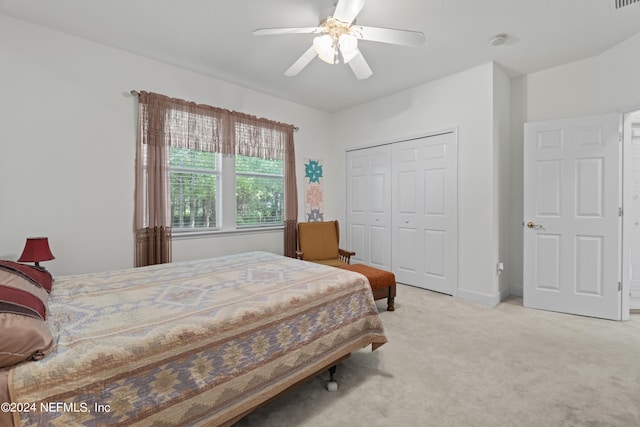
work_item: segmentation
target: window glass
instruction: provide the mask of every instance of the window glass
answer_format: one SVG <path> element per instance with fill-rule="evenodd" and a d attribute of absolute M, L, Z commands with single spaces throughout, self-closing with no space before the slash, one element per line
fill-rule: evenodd
<path fill-rule="evenodd" d="M 284 205 L 284 181 L 283 172 L 285 163 L 281 160 L 273 160 L 242 156 L 236 156 L 236 223 L 237 227 L 250 226 L 278 225 L 283 223 Z"/>
<path fill-rule="evenodd" d="M 241 156 L 236 156 L 236 172 L 241 173 L 264 174 L 282 176 L 284 175 L 284 162 L 280 160 L 262 159 L 257 157 Z"/>
<path fill-rule="evenodd" d="M 208 152 L 172 147 L 170 154 L 170 175 L 172 227 L 177 229 L 214 228 L 218 227 L 217 210 L 217 199 L 219 176 L 217 154 Z"/>

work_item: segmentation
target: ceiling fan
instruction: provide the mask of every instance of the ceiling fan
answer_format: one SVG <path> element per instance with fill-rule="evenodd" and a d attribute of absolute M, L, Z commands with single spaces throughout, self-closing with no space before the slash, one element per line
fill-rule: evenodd
<path fill-rule="evenodd" d="M 311 47 L 285 71 L 285 76 L 295 76 L 303 69 L 317 56 L 322 60 L 330 64 L 337 64 L 341 55 L 342 61 L 350 66 L 357 79 L 366 79 L 374 73 L 358 48 L 358 40 L 379 42 L 407 46 L 419 46 L 426 40 L 422 32 L 355 25 L 355 19 L 364 6 L 367 0 L 338 0 L 333 15 L 323 20 L 318 27 L 280 28 L 257 29 L 252 34 L 257 35 L 298 34 L 317 34 Z"/>

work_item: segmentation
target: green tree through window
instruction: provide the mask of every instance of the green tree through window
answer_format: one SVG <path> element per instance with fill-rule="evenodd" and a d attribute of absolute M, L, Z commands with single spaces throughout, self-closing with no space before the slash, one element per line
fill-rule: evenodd
<path fill-rule="evenodd" d="M 283 223 L 284 199 L 284 162 L 280 160 L 274 160 L 243 156 L 236 156 L 235 160 L 236 182 L 236 222 L 238 226 L 274 225 Z"/>
<path fill-rule="evenodd" d="M 250 227 L 276 225 L 282 225 L 284 212 L 284 161 L 245 156 L 235 156 L 235 162 L 223 162 L 220 154 L 175 147 L 171 147 L 170 156 L 170 171 L 172 227 L 178 231 L 183 230 L 216 229 L 221 227 L 221 213 L 223 205 L 230 203 L 235 205 L 235 227 Z M 223 185 L 235 184 L 235 200 L 226 200 L 222 199 Z"/>
<path fill-rule="evenodd" d="M 214 228 L 218 227 L 216 203 L 216 197 L 218 193 L 219 169 L 217 153 L 206 152 L 181 148 L 171 147 L 170 158 L 170 173 L 172 220 L 172 227 L 179 229 L 192 228 Z"/>

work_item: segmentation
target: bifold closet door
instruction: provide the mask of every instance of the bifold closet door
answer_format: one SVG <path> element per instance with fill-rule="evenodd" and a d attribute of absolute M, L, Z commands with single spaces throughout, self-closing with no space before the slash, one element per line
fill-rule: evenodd
<path fill-rule="evenodd" d="M 457 138 L 453 132 L 392 144 L 392 265 L 397 281 L 452 295 L 457 290 Z"/>
<path fill-rule="evenodd" d="M 367 264 L 371 266 L 387 270 L 391 268 L 391 145 L 385 145 L 347 152 L 346 158 L 347 166 L 347 202 L 346 239 L 347 245 L 346 249 L 356 251 L 356 256 L 352 257 L 352 261 Z"/>

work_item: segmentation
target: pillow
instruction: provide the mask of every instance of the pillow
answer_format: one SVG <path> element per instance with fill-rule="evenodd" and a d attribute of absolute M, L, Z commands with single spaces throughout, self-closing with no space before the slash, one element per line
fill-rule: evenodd
<path fill-rule="evenodd" d="M 42 320 L 27 316 L 0 312 L 0 368 L 7 367 L 20 363 L 27 360 L 39 360 L 51 352 L 54 346 L 54 339 L 46 323 Z"/>
<path fill-rule="evenodd" d="M 46 323 L 48 295 L 52 288 L 53 279 L 47 271 L 30 266 L 9 261 L 0 261 L 0 368 L 11 366 L 26 360 L 38 360 L 51 352 L 54 345 L 53 337 Z"/>
<path fill-rule="evenodd" d="M 44 288 L 49 293 L 51 292 L 52 288 L 53 279 L 50 273 L 41 267 L 32 266 L 11 261 L 0 260 L 0 270 L 4 270 L 17 275 L 21 276 L 35 285 Z"/>

